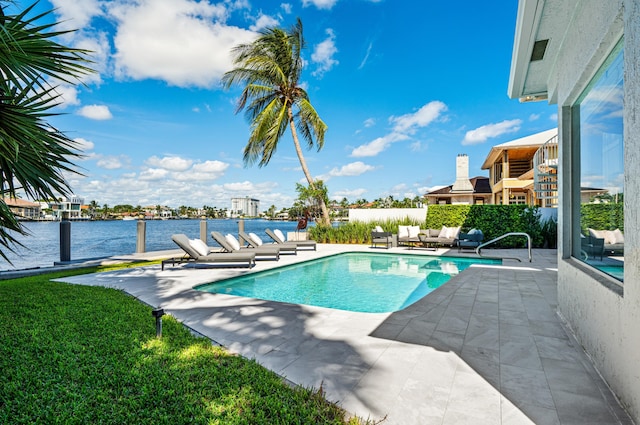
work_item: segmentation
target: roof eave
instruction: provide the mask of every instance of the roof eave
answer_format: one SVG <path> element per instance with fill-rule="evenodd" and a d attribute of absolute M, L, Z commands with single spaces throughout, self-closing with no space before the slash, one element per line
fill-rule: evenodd
<path fill-rule="evenodd" d="M 508 90 L 508 94 L 509 98 L 514 99 L 518 98 L 522 101 L 542 100 L 547 98 L 547 91 L 534 93 L 525 93 L 525 84 L 530 64 L 531 54 L 535 41 L 537 29 L 539 25 L 544 2 L 540 0 L 519 0 L 517 17 Z"/>

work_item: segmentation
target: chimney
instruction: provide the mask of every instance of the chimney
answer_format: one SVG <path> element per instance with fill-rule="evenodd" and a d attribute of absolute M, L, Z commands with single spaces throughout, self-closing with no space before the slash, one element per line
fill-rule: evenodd
<path fill-rule="evenodd" d="M 467 154 L 458 154 L 456 161 L 456 180 L 454 183 L 451 191 L 459 193 L 471 193 L 475 190 L 469 179 L 469 162 Z"/>

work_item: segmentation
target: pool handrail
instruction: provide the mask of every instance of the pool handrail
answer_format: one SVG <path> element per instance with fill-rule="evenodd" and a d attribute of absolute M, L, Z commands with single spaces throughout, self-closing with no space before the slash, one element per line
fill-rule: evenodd
<path fill-rule="evenodd" d="M 476 249 L 476 254 L 482 258 L 481 249 L 484 247 L 502 239 L 509 236 L 526 236 L 527 240 L 529 262 L 532 262 L 532 240 L 529 234 L 522 232 L 509 232 L 491 240 L 487 242 L 480 244 Z M 521 262 L 521 259 L 514 257 L 502 257 L 505 259 L 512 259 Z"/>

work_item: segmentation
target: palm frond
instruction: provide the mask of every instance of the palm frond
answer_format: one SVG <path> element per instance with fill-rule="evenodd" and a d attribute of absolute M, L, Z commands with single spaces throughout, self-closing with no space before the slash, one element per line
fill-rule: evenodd
<path fill-rule="evenodd" d="M 86 57 L 91 53 L 87 50 L 67 47 L 52 40 L 71 31 L 51 31 L 57 24 L 56 22 L 37 26 L 37 21 L 50 15 L 52 11 L 48 11 L 30 18 L 26 16 L 34 9 L 35 3 L 17 15 L 7 15 L 3 13 L 0 17 L 0 73 L 15 86 L 23 87 L 35 80 L 37 86 L 44 89 L 43 82 L 45 76 L 53 77 L 68 83 L 72 83 L 84 75 L 95 72 L 88 66 L 92 62 Z"/>

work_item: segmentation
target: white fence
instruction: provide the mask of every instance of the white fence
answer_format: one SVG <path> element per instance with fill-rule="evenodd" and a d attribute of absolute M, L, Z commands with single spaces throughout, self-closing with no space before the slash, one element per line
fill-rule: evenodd
<path fill-rule="evenodd" d="M 359 221 L 363 222 L 382 221 L 409 218 L 423 223 L 426 221 L 427 209 L 425 208 L 391 208 L 389 209 L 349 209 L 349 222 Z"/>

